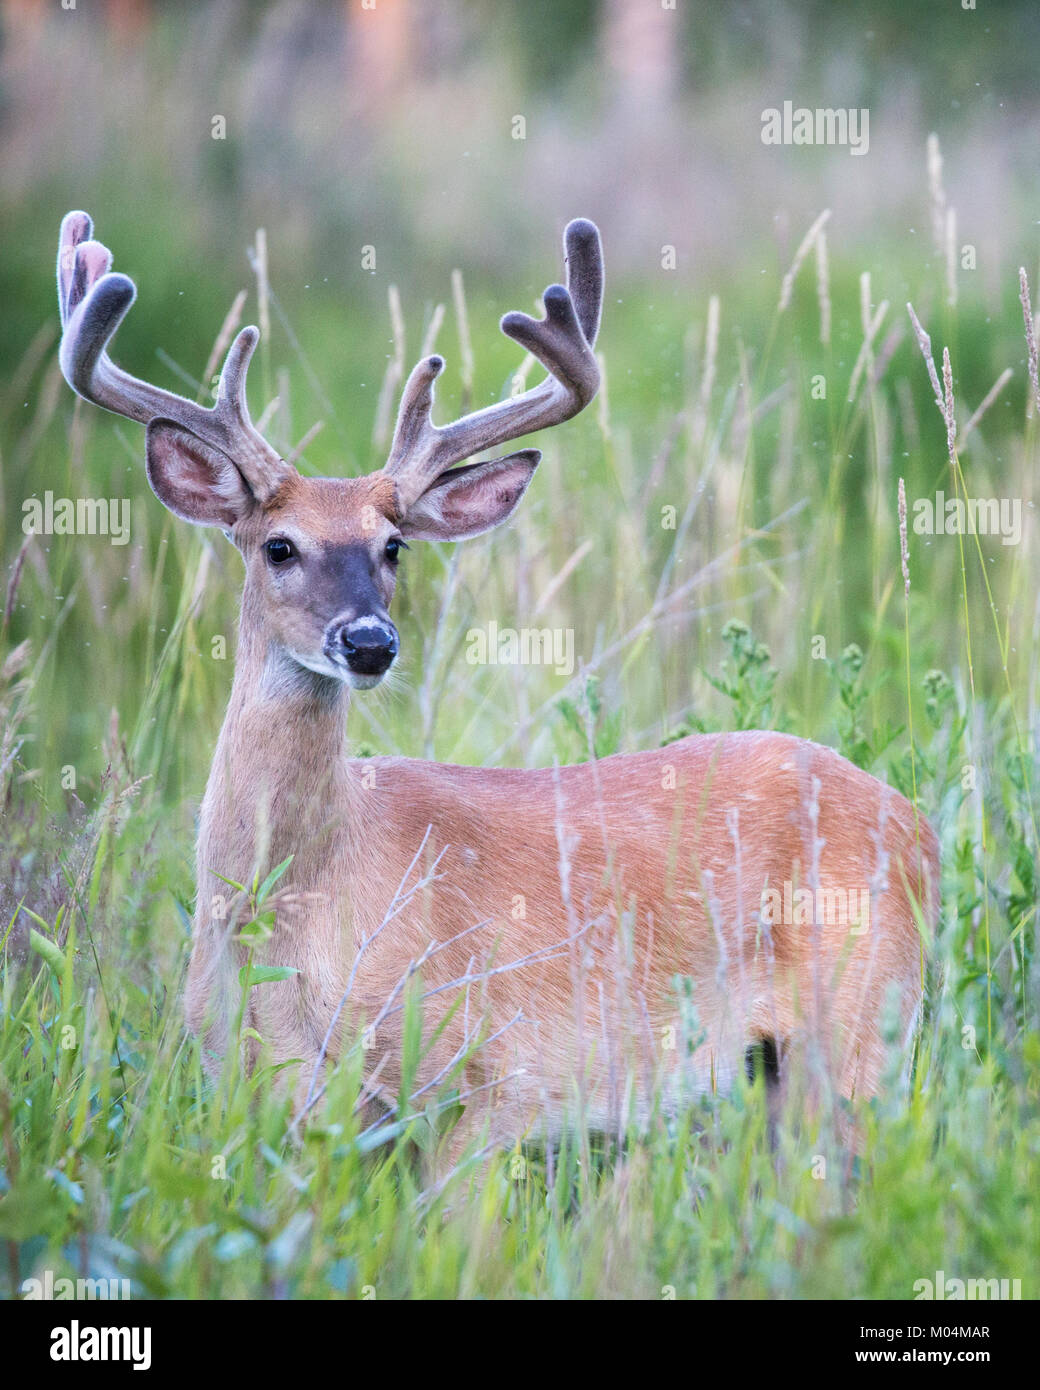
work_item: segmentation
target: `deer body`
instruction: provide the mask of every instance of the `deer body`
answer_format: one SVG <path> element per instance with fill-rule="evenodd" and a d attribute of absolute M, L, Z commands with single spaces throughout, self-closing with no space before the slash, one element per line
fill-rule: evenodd
<path fill-rule="evenodd" d="M 387 466 L 361 479 L 302 478 L 251 426 L 244 381 L 257 330 L 244 328 L 230 349 L 212 410 L 130 377 L 113 364 L 105 348 L 135 295 L 80 212 L 63 222 L 58 271 L 64 375 L 84 397 L 147 424 L 147 473 L 155 494 L 181 518 L 222 528 L 242 554 L 246 569 L 234 683 L 201 812 L 196 917 L 185 1013 L 217 1067 L 245 1024 L 249 1055 L 301 1061 L 301 1090 L 309 1102 L 322 1064 L 333 1063 L 359 1023 L 367 1029 L 371 1097 L 391 1100 L 400 1083 L 406 994 L 418 990 L 427 1045 L 416 1082 L 422 1096 L 460 1069 L 471 1115 L 498 1140 L 558 1132 L 573 1120 L 608 1127 L 727 1083 L 759 1040 L 787 1056 L 814 1042 L 845 1096 L 875 1092 L 885 1060 L 880 1017 L 890 993 L 907 1029 L 921 998 L 920 924 L 935 924 L 939 860 L 934 833 L 904 798 L 824 747 L 784 735 L 757 733 L 694 736 L 660 749 L 548 770 L 479 769 L 401 758 L 349 759 L 344 748 L 349 692 L 377 684 L 398 654 L 398 635 L 389 616 L 399 554 L 409 539 L 466 539 L 505 521 L 521 499 L 541 456 L 532 450 L 456 467 L 477 452 L 576 415 L 594 396 L 600 377 L 593 352 L 603 287 L 598 234 L 590 222 L 572 222 L 565 235 L 569 285 L 546 290 L 544 321 L 510 313 L 501 326 L 549 370 L 539 386 L 440 428 L 431 422 L 432 390 L 443 361 L 426 357 L 407 380 Z M 289 859 L 273 895 L 269 935 L 244 939 L 249 896 L 226 885 L 250 885 Z M 296 972 L 246 992 L 243 1018 L 240 969 L 250 959 Z M 813 907 L 779 919 L 764 910 L 765 893 L 809 893 Z M 858 914 L 823 911 L 856 895 Z M 695 1020 L 678 995 L 689 980 Z"/>
<path fill-rule="evenodd" d="M 920 952 L 914 896 L 931 917 L 936 903 L 909 877 L 916 862 L 938 867 L 934 835 L 905 799 L 825 747 L 773 732 L 693 736 L 659 749 L 554 770 L 480 769 L 405 758 L 352 759 L 343 755 L 348 694 L 307 685 L 275 714 L 259 691 L 248 698 L 237 680 L 203 808 L 199 848 L 199 905 L 188 982 L 187 1017 L 219 1060 L 227 1051 L 245 953 L 209 909 L 218 874 L 247 882 L 258 859 L 258 823 L 264 825 L 264 865 L 293 857 L 267 961 L 299 970 L 293 979 L 251 991 L 248 1019 L 278 1060 L 301 1058 L 309 1065 L 338 1049 L 334 1017 L 377 1020 L 409 965 L 436 943 L 445 943 L 421 968 L 432 1024 L 463 990 L 469 998 L 426 1058 L 420 1081 L 463 1052 L 476 1018 L 495 1042 L 476 1051 L 464 1078 L 472 1089 L 508 1077 L 478 1114 L 497 1138 L 557 1133 L 580 1100 L 587 1123 L 615 1127 L 624 1114 L 624 1079 L 635 1076 L 636 1118 L 644 1118 L 657 1085 L 674 1101 L 727 1084 L 754 1043 L 769 1039 L 780 1050 L 824 1029 L 844 1095 L 874 1093 L 884 1064 L 881 1018 L 887 990 L 896 987 L 906 1029 L 920 1000 Z M 820 897 L 858 887 L 871 903 L 868 921 L 761 924 L 762 892 L 783 883 L 815 884 Z M 369 1044 L 383 1095 L 393 1097 L 400 1077 L 401 1011 L 379 1021 Z M 707 1035 L 692 1056 L 661 1044 L 677 1020 L 676 975 L 694 979 L 697 1020 Z M 381 929 L 394 900 L 435 861 L 438 875 Z M 814 860 L 812 807 L 817 824 L 830 829 Z"/>

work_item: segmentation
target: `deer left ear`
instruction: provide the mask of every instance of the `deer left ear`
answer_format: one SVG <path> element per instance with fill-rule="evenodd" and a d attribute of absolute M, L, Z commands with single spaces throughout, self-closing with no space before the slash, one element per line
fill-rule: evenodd
<path fill-rule="evenodd" d="M 148 423 L 146 438 L 147 476 L 152 489 L 163 504 L 176 515 L 193 523 L 231 528 L 252 504 L 252 495 L 239 471 L 228 456 L 170 419 L 155 418 Z"/>
<path fill-rule="evenodd" d="M 525 492 L 541 457 L 540 451 L 531 449 L 500 458 L 448 470 L 434 481 L 409 509 L 399 526 L 403 536 L 421 540 L 462 540 L 476 536 L 502 523 L 512 514 Z"/>

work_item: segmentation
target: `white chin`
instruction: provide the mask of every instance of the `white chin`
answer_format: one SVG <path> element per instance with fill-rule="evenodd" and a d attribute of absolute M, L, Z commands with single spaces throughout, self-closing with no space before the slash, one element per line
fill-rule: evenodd
<path fill-rule="evenodd" d="M 292 658 L 300 665 L 320 675 L 337 680 L 355 690 L 367 690 L 379 685 L 388 672 L 367 675 L 353 672 L 343 663 L 326 660 L 314 660 L 292 651 Z"/>

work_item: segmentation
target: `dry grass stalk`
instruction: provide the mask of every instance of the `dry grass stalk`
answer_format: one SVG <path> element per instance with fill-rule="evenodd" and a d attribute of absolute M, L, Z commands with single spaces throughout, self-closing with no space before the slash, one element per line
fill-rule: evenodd
<path fill-rule="evenodd" d="M 596 417 L 598 426 L 604 439 L 610 439 L 610 424 L 608 378 L 605 356 L 601 353 L 596 353 L 596 359 L 600 374 L 600 385 L 596 401 L 597 410 Z"/>
<path fill-rule="evenodd" d="M 978 424 L 997 398 L 1013 375 L 1012 368 L 1005 368 L 976 410 L 970 417 L 960 432 L 957 439 L 957 450 L 961 449 L 966 438 Z"/>
<path fill-rule="evenodd" d="M 956 307 L 958 294 L 957 279 L 957 227 L 956 210 L 950 206 L 946 211 L 945 229 L 946 303 L 951 307 Z"/>
<path fill-rule="evenodd" d="M 932 132 L 927 138 L 927 163 L 933 239 L 936 250 L 941 254 L 944 247 L 947 201 L 942 182 L 942 171 L 943 165 L 938 136 Z"/>
<path fill-rule="evenodd" d="M 907 302 L 907 308 L 920 349 L 924 358 L 938 409 L 945 419 L 944 393 L 940 384 L 932 352 L 930 337 L 919 320 L 910 302 Z"/>
<path fill-rule="evenodd" d="M 712 295 L 709 300 L 704 336 L 704 357 L 698 402 L 694 416 L 693 437 L 695 443 L 700 445 L 706 433 L 708 412 L 716 374 L 719 333 L 720 311 L 720 303 L 718 295 Z"/>
<path fill-rule="evenodd" d="M 232 339 L 239 327 L 248 292 L 242 289 L 236 296 L 222 324 L 206 364 L 202 379 L 202 390 L 196 398 L 201 402 L 203 394 L 215 395 L 215 378 Z"/>
<path fill-rule="evenodd" d="M 265 228 L 258 228 L 256 235 L 254 267 L 257 279 L 259 315 L 259 325 L 262 342 L 269 342 L 271 330 L 270 317 L 270 291 L 268 273 L 268 259 L 266 233 Z"/>
<path fill-rule="evenodd" d="M 888 309 L 888 301 L 883 301 L 871 318 L 870 313 L 869 275 L 863 275 L 861 282 L 861 294 L 863 290 L 863 281 L 867 282 L 865 294 L 861 301 L 861 311 L 864 317 L 864 339 L 853 370 L 847 399 L 851 403 L 855 398 L 860 378 L 872 357 L 873 342 L 880 328 Z"/>
<path fill-rule="evenodd" d="M 432 355 L 435 351 L 436 341 L 443 323 L 445 315 L 445 307 L 443 303 L 438 303 L 434 309 L 421 347 L 420 356 L 424 357 Z"/>
<path fill-rule="evenodd" d="M 817 291 L 820 319 L 820 343 L 825 347 L 830 346 L 831 336 L 832 308 L 830 296 L 828 246 L 825 229 L 821 229 L 816 239 L 815 247 L 817 276 Z"/>
<path fill-rule="evenodd" d="M 405 351 L 405 327 L 399 291 L 396 285 L 392 284 L 388 286 L 388 303 L 391 325 L 393 352 L 384 375 L 378 400 L 372 438 L 374 446 L 381 450 L 386 448 L 390 443 L 394 403 L 404 375 Z"/>
<path fill-rule="evenodd" d="M 790 304 L 794 281 L 805 259 L 814 246 L 819 235 L 831 216 L 831 209 L 825 209 L 819 215 L 809 229 L 798 248 L 789 270 L 783 278 L 777 312 L 783 313 Z"/>
<path fill-rule="evenodd" d="M 554 596 L 593 547 L 594 542 L 590 537 L 569 555 L 567 560 L 541 593 L 532 610 L 532 618 L 537 617 L 548 605 Z"/>
<path fill-rule="evenodd" d="M 718 295 L 712 295 L 709 300 L 708 311 L 705 332 L 705 349 L 704 366 L 700 390 L 700 402 L 704 410 L 708 408 L 716 374 L 718 342 L 719 338 L 720 304 Z"/>
<path fill-rule="evenodd" d="M 15 603 L 27 552 L 32 540 L 32 535 L 26 535 L 20 547 L 12 568 L 11 574 L 7 587 L 2 620 L 0 624 L 0 634 L 5 633 L 9 625 Z"/>
<path fill-rule="evenodd" d="M 318 420 L 308 429 L 286 458 L 288 463 L 295 465 L 309 445 L 324 427 L 324 421 Z"/>
<path fill-rule="evenodd" d="M 952 379 L 952 371 L 948 348 L 944 347 L 943 354 L 943 368 L 944 402 L 943 411 L 947 432 L 947 447 L 951 465 L 956 465 L 956 431 L 955 408 Z"/>
<path fill-rule="evenodd" d="M 909 560 L 907 518 L 907 506 L 904 479 L 899 476 L 898 483 L 898 510 L 901 554 L 901 565 L 904 583 L 905 596 L 909 599 L 910 589 Z"/>
<path fill-rule="evenodd" d="M 1033 398 L 1037 411 L 1040 412 L 1040 373 L 1038 373 L 1038 346 L 1031 306 L 1029 287 L 1025 269 L 1020 267 L 1019 273 L 1020 293 L 1029 357 L 1029 376 L 1033 391 Z"/>
<path fill-rule="evenodd" d="M 474 360 L 468 318 L 462 272 L 456 268 L 451 275 L 452 294 L 458 329 L 460 350 L 460 371 L 463 391 L 462 396 L 462 411 L 468 410 L 472 396 L 474 373 Z"/>

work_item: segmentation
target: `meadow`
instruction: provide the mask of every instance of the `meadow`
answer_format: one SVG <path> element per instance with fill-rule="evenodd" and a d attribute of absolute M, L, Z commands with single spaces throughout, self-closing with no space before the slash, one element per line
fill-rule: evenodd
<path fill-rule="evenodd" d="M 231 680 L 241 564 L 223 538 L 171 519 L 147 490 L 141 429 L 76 401 L 58 373 L 51 270 L 61 212 L 53 185 L 37 205 L 54 203 L 53 244 L 22 246 L 18 266 L 33 288 L 12 309 L 8 370 L 0 386 L 0 480 L 5 590 L 0 637 L 0 1295 L 12 1299 L 36 1273 L 131 1280 L 135 1298 L 913 1298 L 915 1281 L 946 1276 L 1015 1279 L 1035 1298 L 1040 1236 L 1040 975 L 1036 958 L 1040 752 L 1040 541 L 1036 508 L 1040 405 L 1019 295 L 1022 262 L 1040 300 L 1034 230 L 1006 249 L 985 293 L 928 229 L 941 193 L 921 149 L 920 236 L 881 231 L 867 266 L 829 223 L 796 255 L 820 208 L 807 212 L 782 263 L 691 285 L 657 260 L 611 273 L 610 225 L 603 225 L 609 284 L 600 345 L 606 385 L 592 409 L 543 439 L 538 477 L 510 527 L 460 546 L 415 546 L 405 559 L 394 612 L 403 639 L 399 678 L 351 706 L 350 738 L 357 754 L 402 753 L 470 764 L 543 766 L 658 745 L 694 729 L 778 728 L 828 744 L 910 796 L 935 826 L 943 849 L 942 926 L 923 946 L 928 991 L 906 1088 L 895 1041 L 884 1095 L 856 1106 L 864 1142 L 854 1156 L 836 1141 L 834 1113 L 786 1117 L 771 1143 L 762 1081 L 743 1081 L 645 1134 L 577 1135 L 555 1150 L 532 1145 L 468 1158 L 446 1181 L 434 1180 L 426 1158 L 457 1112 L 451 1080 L 374 1131 L 355 1115 L 364 1051 L 355 1047 L 336 1070 L 312 1123 L 301 1129 L 269 1069 L 210 1081 L 180 1012 L 194 890 L 194 821 Z M 558 228 L 547 223 L 507 271 L 457 243 L 458 283 L 417 248 L 399 277 L 400 320 L 383 276 L 300 280 L 271 218 L 249 264 L 238 244 L 198 266 L 191 208 L 145 235 L 132 207 L 106 223 L 90 204 L 106 241 L 143 290 L 118 341 L 117 360 L 203 398 L 213 371 L 211 346 L 240 288 L 242 321 L 270 323 L 251 381 L 253 414 L 308 473 L 356 473 L 383 463 L 389 387 L 432 329 L 448 363 L 439 397 L 440 418 L 507 393 L 520 361 L 495 324 L 558 275 Z M 467 633 L 493 622 L 573 631 L 576 671 L 468 663 Z M 127 499 L 130 537 L 23 535 L 23 502 L 48 490 L 56 497 Z M 1020 500 L 1020 539 L 917 531 L 915 502 L 944 496 Z M 940 379 L 950 349 L 954 452 L 905 304 L 909 299 L 929 334 Z M 900 478 L 909 504 L 904 575 L 898 504 Z"/>

